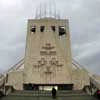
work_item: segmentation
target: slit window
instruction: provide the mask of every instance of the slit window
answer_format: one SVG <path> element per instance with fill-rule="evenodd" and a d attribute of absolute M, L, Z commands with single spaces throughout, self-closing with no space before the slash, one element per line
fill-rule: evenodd
<path fill-rule="evenodd" d="M 59 36 L 61 36 L 65 34 L 66 34 L 66 30 L 64 26 L 59 26 Z"/>
<path fill-rule="evenodd" d="M 52 31 L 55 32 L 56 30 L 55 26 L 51 26 Z"/>
<path fill-rule="evenodd" d="M 45 28 L 45 26 L 41 26 L 40 29 L 41 32 L 44 32 Z"/>
<path fill-rule="evenodd" d="M 32 32 L 34 32 L 35 34 L 36 30 L 36 26 L 32 26 L 31 31 Z"/>

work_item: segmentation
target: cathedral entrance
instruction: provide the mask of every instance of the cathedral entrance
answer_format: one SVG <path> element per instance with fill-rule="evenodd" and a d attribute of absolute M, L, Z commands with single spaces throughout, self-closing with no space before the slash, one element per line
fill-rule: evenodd
<path fill-rule="evenodd" d="M 53 87 L 57 90 L 73 90 L 73 84 L 32 84 L 28 83 L 30 84 L 24 84 L 23 87 L 24 90 L 31 90 L 36 91 L 40 90 L 47 91 L 51 91 Z"/>
<path fill-rule="evenodd" d="M 73 84 L 61 84 L 58 86 L 58 90 L 73 90 Z"/>
<path fill-rule="evenodd" d="M 54 88 L 57 90 L 73 90 L 73 84 L 50 84 L 52 85 L 39 86 L 39 90 L 44 90 L 51 91 L 53 87 Z"/>
<path fill-rule="evenodd" d="M 23 84 L 23 89 L 26 90 L 39 90 L 39 86 L 34 84 L 28 83 L 30 84 Z"/>
<path fill-rule="evenodd" d="M 53 87 L 54 88 L 57 90 L 58 90 L 58 86 L 39 86 L 39 90 L 46 91 L 51 91 Z"/>

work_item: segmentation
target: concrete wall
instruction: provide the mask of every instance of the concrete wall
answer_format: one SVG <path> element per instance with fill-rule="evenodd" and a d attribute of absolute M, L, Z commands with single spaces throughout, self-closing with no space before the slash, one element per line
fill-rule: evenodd
<path fill-rule="evenodd" d="M 71 77 L 72 71 L 71 53 L 70 42 L 70 38 L 69 29 L 68 20 L 64 20 L 48 19 L 42 19 L 40 20 L 29 20 L 28 23 L 28 29 L 27 36 L 26 47 L 25 60 L 24 77 L 24 82 L 27 83 L 35 83 L 40 84 L 38 83 L 44 84 L 48 84 L 52 83 L 53 84 L 57 83 L 60 84 L 64 83 L 67 84 L 72 83 Z M 50 56 L 45 55 L 41 55 L 40 52 L 42 51 L 46 51 L 42 48 L 45 47 L 47 43 L 50 43 L 51 46 L 55 48 L 52 50 L 56 52 L 56 55 L 48 55 Z M 65 35 L 61 37 L 58 34 L 58 30 L 59 26 L 64 26 L 66 29 L 66 35 Z M 50 62 L 53 59 L 51 58 L 56 58 L 59 64 L 62 64 L 62 66 L 58 68 L 56 65 L 51 65 Z M 30 32 L 30 30 L 32 26 L 36 26 L 36 32 L 34 33 Z M 47 63 L 42 66 L 39 62 L 40 60 L 40 63 L 42 58 L 45 59 L 46 62 Z M 45 30 L 44 32 L 40 32 L 40 26 L 45 26 Z M 51 26 L 55 26 L 56 27 L 56 31 L 54 33 L 51 29 Z M 48 69 L 50 73 L 47 75 L 46 76 L 46 72 Z M 47 50 L 48 53 L 51 50 Z"/>
<path fill-rule="evenodd" d="M 73 70 L 72 81 L 73 79 L 74 86 L 74 90 L 84 89 L 83 88 L 85 87 L 83 86 L 90 85 L 90 81 L 88 73 L 83 69 L 75 69 L 77 70 Z"/>
<path fill-rule="evenodd" d="M 8 73 L 8 81 L 6 85 L 10 85 L 14 87 L 14 89 L 19 90 L 23 90 L 23 72 L 21 71 L 14 71 L 16 72 L 12 72 Z"/>

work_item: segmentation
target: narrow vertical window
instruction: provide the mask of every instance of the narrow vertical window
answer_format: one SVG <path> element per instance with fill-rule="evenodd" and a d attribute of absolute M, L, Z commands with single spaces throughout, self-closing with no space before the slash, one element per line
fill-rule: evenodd
<path fill-rule="evenodd" d="M 36 30 L 36 26 L 32 26 L 31 31 L 32 32 L 34 32 L 35 34 Z"/>
<path fill-rule="evenodd" d="M 59 36 L 61 36 L 65 34 L 66 34 L 66 30 L 64 26 L 59 26 Z"/>
<path fill-rule="evenodd" d="M 55 26 L 51 26 L 52 31 L 55 32 L 56 30 Z"/>
<path fill-rule="evenodd" d="M 40 26 L 40 32 L 44 32 L 45 28 L 45 26 Z"/>

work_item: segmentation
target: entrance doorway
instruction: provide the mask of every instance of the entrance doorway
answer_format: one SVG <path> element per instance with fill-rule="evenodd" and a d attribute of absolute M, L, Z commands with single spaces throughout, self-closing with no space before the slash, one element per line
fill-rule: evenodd
<path fill-rule="evenodd" d="M 73 84 L 34 84 L 28 83 L 30 84 L 23 84 L 23 89 L 26 90 L 38 90 L 51 91 L 53 87 L 57 90 L 73 90 Z"/>
<path fill-rule="evenodd" d="M 28 84 L 23 84 L 23 89 L 26 90 L 39 90 L 39 86 L 37 85 L 35 85 L 30 83 Z"/>
<path fill-rule="evenodd" d="M 58 90 L 58 86 L 39 86 L 39 90 L 47 91 L 51 91 L 53 87 L 54 88 L 57 90 Z"/>
<path fill-rule="evenodd" d="M 58 86 L 58 90 L 73 90 L 73 84 L 62 84 Z"/>

